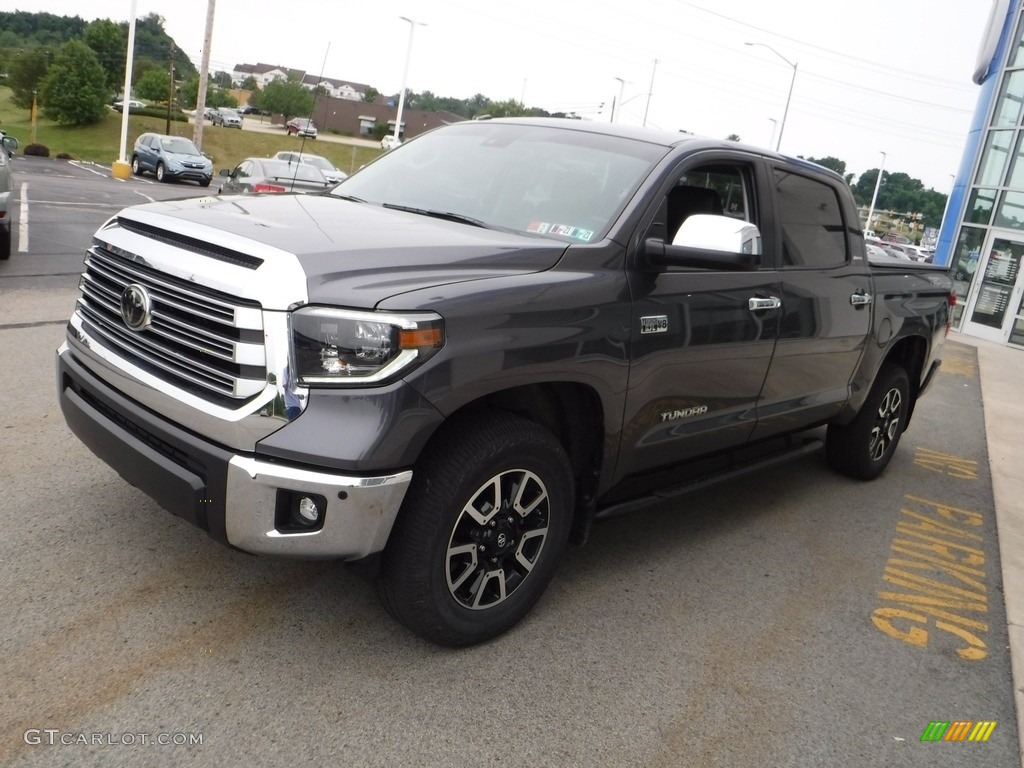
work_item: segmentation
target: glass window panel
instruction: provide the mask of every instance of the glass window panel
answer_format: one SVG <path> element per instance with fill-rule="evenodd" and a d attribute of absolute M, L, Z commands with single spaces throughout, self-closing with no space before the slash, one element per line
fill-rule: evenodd
<path fill-rule="evenodd" d="M 1020 230 L 1024 229 L 1024 192 L 1005 192 L 997 209 L 995 220 L 995 226 Z"/>
<path fill-rule="evenodd" d="M 1007 162 L 1013 131 L 1001 130 L 992 130 L 989 134 L 983 155 L 977 182 L 981 186 L 999 186 L 1003 177 Z"/>
<path fill-rule="evenodd" d="M 1018 136 L 1016 144 L 1016 149 L 1011 160 L 1011 166 L 1005 186 L 1017 189 L 1024 189 L 1024 132 L 1018 132 Z"/>
<path fill-rule="evenodd" d="M 954 325 L 958 325 L 973 277 L 977 270 L 984 239 L 987 230 L 974 227 L 962 226 L 952 261 L 952 273 L 954 280 L 954 288 L 959 299 L 958 303 L 954 308 L 953 321 Z"/>
<path fill-rule="evenodd" d="M 1024 65 L 1024 25 L 1021 25 L 1017 44 L 1011 55 L 1012 61 L 1011 67 L 1016 67 Z"/>
<path fill-rule="evenodd" d="M 992 124 L 994 127 L 1013 126 L 1020 124 L 1021 108 L 1024 103 L 1024 70 L 1018 70 L 1009 73 L 1004 77 L 1002 90 L 997 105 Z"/>
<path fill-rule="evenodd" d="M 783 250 L 783 266 L 827 268 L 844 264 L 847 260 L 846 242 L 840 203 L 835 191 L 832 187 L 814 180 L 776 169 L 774 173 L 777 194 L 779 221 L 782 230 Z"/>
<path fill-rule="evenodd" d="M 965 221 L 970 223 L 977 224 L 988 225 L 990 222 L 997 191 L 992 189 L 975 189 L 972 193 L 968 205 Z"/>

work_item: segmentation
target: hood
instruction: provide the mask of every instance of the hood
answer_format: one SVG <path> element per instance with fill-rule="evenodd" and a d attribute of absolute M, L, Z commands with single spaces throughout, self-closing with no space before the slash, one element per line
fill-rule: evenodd
<path fill-rule="evenodd" d="M 568 244 L 535 236 L 503 232 L 326 196 L 278 194 L 263 196 L 238 195 L 160 202 L 127 209 L 119 215 L 184 236 L 229 247 L 237 251 L 267 253 L 274 249 L 295 255 L 305 274 L 309 303 L 371 308 L 387 299 L 410 291 L 458 282 L 539 272 L 555 266 Z"/>

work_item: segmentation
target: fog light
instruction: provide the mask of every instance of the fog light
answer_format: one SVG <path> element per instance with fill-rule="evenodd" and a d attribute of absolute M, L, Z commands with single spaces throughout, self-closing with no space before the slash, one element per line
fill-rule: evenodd
<path fill-rule="evenodd" d="M 318 523 L 320 518 L 321 512 L 316 502 L 311 498 L 307 496 L 303 496 L 299 501 L 298 508 L 299 524 L 314 525 Z"/>
<path fill-rule="evenodd" d="M 327 508 L 327 499 L 323 495 L 299 491 L 290 491 L 279 489 L 277 495 L 277 501 L 275 515 L 275 528 L 282 533 L 309 533 L 317 531 L 323 527 Z"/>

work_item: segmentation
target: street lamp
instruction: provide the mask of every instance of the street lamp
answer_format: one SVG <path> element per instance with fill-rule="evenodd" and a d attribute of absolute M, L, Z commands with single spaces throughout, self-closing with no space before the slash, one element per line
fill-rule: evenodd
<path fill-rule="evenodd" d="M 792 76 L 783 116 L 780 125 L 775 150 L 779 151 L 787 117 L 798 67 L 797 63 L 791 62 L 785 57 L 769 45 L 762 43 L 745 42 L 744 45 L 749 46 L 757 46 L 764 47 L 771 51 L 793 69 Z"/>
<path fill-rule="evenodd" d="M 871 221 L 873 214 L 883 173 L 886 156 L 885 152 L 881 150 L 882 162 L 878 172 L 876 182 L 865 225 L 865 231 L 871 231 Z"/>
<path fill-rule="evenodd" d="M 394 135 L 396 144 L 399 141 L 405 100 L 407 79 L 415 28 L 418 25 L 426 26 L 427 24 L 402 16 L 401 19 L 410 23 L 410 28 L 406 59 L 397 113 Z"/>
<path fill-rule="evenodd" d="M 626 82 L 623 78 L 617 77 L 612 78 L 620 82 L 618 98 L 612 111 L 611 123 L 617 123 L 618 121 L 619 112 L 621 108 L 625 82 Z"/>

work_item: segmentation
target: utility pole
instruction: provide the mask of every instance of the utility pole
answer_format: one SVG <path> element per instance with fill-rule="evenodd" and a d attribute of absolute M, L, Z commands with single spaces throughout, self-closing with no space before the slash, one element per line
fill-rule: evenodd
<path fill-rule="evenodd" d="M 215 0 L 207 0 L 208 4 L 206 25 L 202 52 L 200 73 L 193 133 L 193 142 L 202 150 L 202 139 L 206 101 L 209 68 L 215 10 Z"/>
<path fill-rule="evenodd" d="M 174 87 L 174 63 L 173 59 L 174 55 L 175 47 L 173 39 L 170 44 L 169 53 L 169 76 L 168 99 L 165 134 L 170 135 L 171 131 L 170 127 L 173 101 Z"/>

